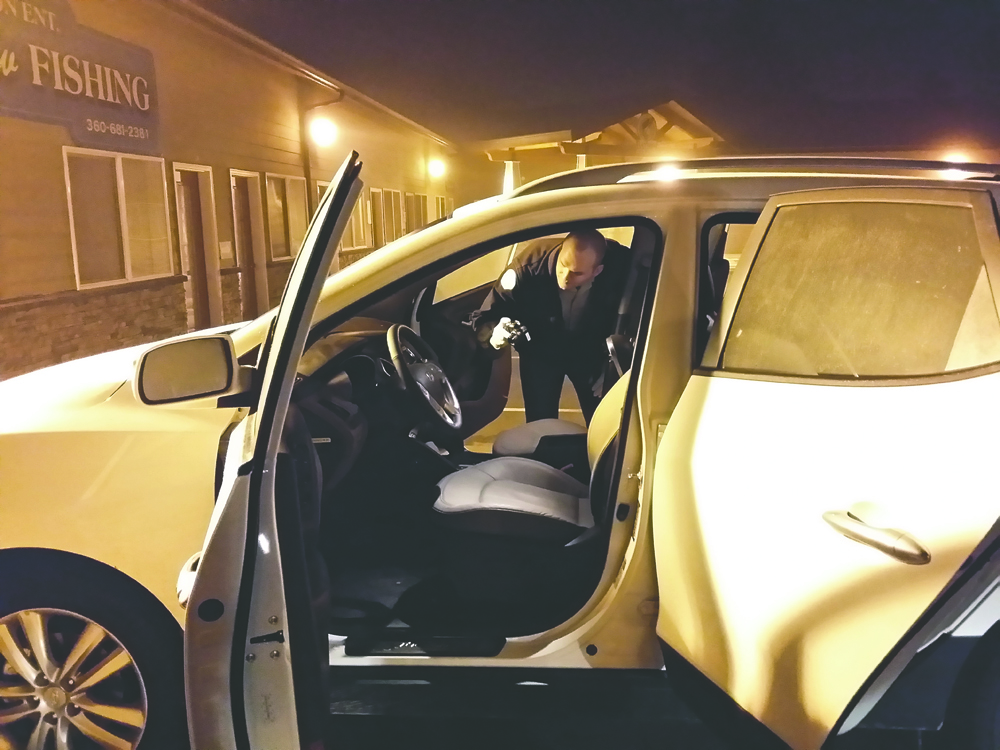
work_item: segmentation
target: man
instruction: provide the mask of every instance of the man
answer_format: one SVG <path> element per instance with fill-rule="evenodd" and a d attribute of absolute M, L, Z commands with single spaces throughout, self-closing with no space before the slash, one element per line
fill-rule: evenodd
<path fill-rule="evenodd" d="M 600 398 L 593 392 L 607 361 L 606 337 L 613 333 L 627 266 L 627 250 L 616 242 L 608 242 L 596 229 L 570 232 L 564 239 L 541 239 L 531 244 L 504 273 L 479 311 L 473 314 L 472 322 L 480 342 L 489 349 L 499 351 L 512 342 L 519 352 L 521 382 L 527 421 L 558 417 L 559 399 L 565 377 L 569 377 L 575 389 L 585 418 L 588 424 Z"/>

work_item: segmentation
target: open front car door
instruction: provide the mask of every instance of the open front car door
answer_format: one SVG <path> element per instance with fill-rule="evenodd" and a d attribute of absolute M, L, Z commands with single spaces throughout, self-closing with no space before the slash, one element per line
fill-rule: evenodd
<path fill-rule="evenodd" d="M 234 437 L 241 436 L 242 457 L 237 470 L 226 474 L 188 605 L 185 633 L 185 676 L 192 747 L 234 750 L 322 746 L 322 729 L 327 710 L 324 687 L 328 634 L 316 625 L 323 607 L 324 584 L 315 580 L 323 568 L 314 564 L 316 528 L 310 528 L 309 513 L 318 512 L 319 495 L 311 440 L 300 417 L 290 405 L 290 396 L 314 310 L 338 243 L 361 188 L 358 154 L 349 155 L 321 202 L 291 272 L 282 300 L 260 352 L 249 400 L 254 405 Z"/>

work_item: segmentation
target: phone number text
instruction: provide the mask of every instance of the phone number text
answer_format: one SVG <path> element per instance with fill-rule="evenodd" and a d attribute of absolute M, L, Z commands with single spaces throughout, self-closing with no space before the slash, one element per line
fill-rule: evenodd
<path fill-rule="evenodd" d="M 149 139 L 151 136 L 149 129 L 120 123 L 102 121 L 88 118 L 86 122 L 87 131 L 99 133 L 107 133 L 127 137 L 141 139 Z"/>

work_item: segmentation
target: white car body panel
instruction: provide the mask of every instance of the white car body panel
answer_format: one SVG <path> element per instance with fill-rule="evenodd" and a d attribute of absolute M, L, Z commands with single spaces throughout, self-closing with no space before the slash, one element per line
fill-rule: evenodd
<path fill-rule="evenodd" d="M 770 382 L 729 377 L 693 376 L 662 438 L 654 480 L 659 504 L 654 513 L 654 540 L 661 593 L 660 635 L 688 646 L 686 655 L 748 710 L 796 748 L 818 748 L 857 690 L 950 578 L 996 520 L 1000 503 L 990 502 L 1000 437 L 996 431 L 1000 408 L 996 397 L 1000 374 L 962 380 L 911 386 L 861 387 Z M 843 537 L 822 520 L 824 511 L 850 510 L 871 525 L 906 530 L 932 553 L 931 564 L 912 567 Z M 703 589 L 689 572 L 703 566 Z M 811 737 L 800 734 L 804 724 L 816 728 Z"/>
<path fill-rule="evenodd" d="M 236 410 L 218 408 L 214 398 L 184 404 L 150 407 L 135 401 L 129 381 L 134 360 L 145 347 L 136 347 L 66 363 L 0 383 L 0 410 L 4 414 L 0 440 L 0 548 L 29 547 L 50 548 L 83 555 L 115 567 L 148 588 L 180 620 L 184 614 L 175 597 L 176 576 L 187 557 L 200 548 L 213 507 L 216 457 L 220 437 Z"/>

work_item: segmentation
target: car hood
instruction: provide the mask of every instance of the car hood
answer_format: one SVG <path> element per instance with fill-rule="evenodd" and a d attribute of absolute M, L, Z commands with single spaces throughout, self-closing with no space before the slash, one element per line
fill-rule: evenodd
<path fill-rule="evenodd" d="M 84 408 L 103 402 L 124 384 L 131 379 L 136 359 L 149 345 L 144 345 L 96 355 L 52 366 L 0 382 L 0 412 L 8 416 L 13 412 L 54 408 Z"/>
<path fill-rule="evenodd" d="M 123 387 L 130 390 L 136 362 L 144 351 L 163 342 L 155 342 L 91 356 L 48 367 L 0 382 L 0 433 L 52 427 L 51 420 L 59 415 L 69 415 L 104 403 Z M 216 329 L 201 331 L 179 337 L 184 338 L 215 333 L 230 333 L 235 326 L 225 326 Z"/>

